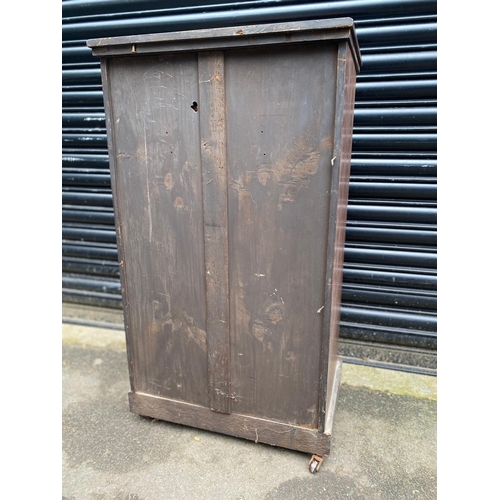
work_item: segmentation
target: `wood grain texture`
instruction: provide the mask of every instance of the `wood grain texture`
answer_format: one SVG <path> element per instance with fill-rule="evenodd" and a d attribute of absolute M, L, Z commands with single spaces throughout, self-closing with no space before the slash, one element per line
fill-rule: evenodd
<path fill-rule="evenodd" d="M 121 217 L 122 211 L 120 205 L 119 183 L 117 177 L 115 155 L 114 122 L 114 112 L 113 103 L 111 99 L 110 82 L 108 67 L 108 60 L 102 59 L 100 63 L 102 79 L 103 93 L 104 103 L 106 111 L 105 115 L 107 131 L 107 139 L 111 182 L 111 186 L 113 194 L 113 205 L 115 217 L 115 224 L 119 267 L 124 320 L 129 377 L 130 385 L 133 392 L 135 389 L 135 379 L 133 366 L 134 358 L 134 354 L 132 348 L 132 338 L 130 325 L 129 290 L 131 284 L 127 278 L 127 267 L 122 232 L 122 222 Z"/>
<path fill-rule="evenodd" d="M 199 99 L 200 130 L 201 140 L 201 166 L 203 182 L 203 206 L 206 284 L 207 322 L 208 390 L 211 410 L 228 413 L 231 409 L 229 331 L 228 249 L 226 138 L 226 123 L 224 53 L 219 51 L 198 53 Z"/>
<path fill-rule="evenodd" d="M 166 399 L 141 393 L 130 393 L 129 398 L 131 411 L 141 415 L 229 435 L 250 440 L 259 443 L 264 443 L 309 453 L 314 453 L 326 456 L 330 454 L 331 442 L 330 436 L 302 427 L 295 426 L 284 423 L 237 413 L 226 414 L 211 411 L 206 407 Z"/>
<path fill-rule="evenodd" d="M 113 105 L 114 166 L 118 215 L 121 226 L 122 250 L 126 260 L 126 272 L 130 347 L 133 360 L 133 374 L 136 390 L 208 406 L 207 385 L 207 365 L 204 245 L 199 124 L 199 114 L 191 109 L 192 102 L 198 100 L 198 63 L 196 53 L 179 56 L 148 57 L 134 60 L 118 58 L 109 61 L 110 94 Z"/>
<path fill-rule="evenodd" d="M 277 51 L 269 49 L 229 52 L 226 56 L 227 116 L 227 152 L 229 175 L 229 221 L 232 390 L 236 398 L 232 405 L 235 411 L 313 428 L 317 426 L 319 362 L 324 308 L 326 238 L 328 226 L 331 171 L 335 69 L 332 46 L 316 45 L 305 48 L 291 47 Z"/>

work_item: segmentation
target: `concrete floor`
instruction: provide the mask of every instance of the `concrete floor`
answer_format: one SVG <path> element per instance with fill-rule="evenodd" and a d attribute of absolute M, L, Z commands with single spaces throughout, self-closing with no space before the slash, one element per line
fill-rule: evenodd
<path fill-rule="evenodd" d="M 436 377 L 399 372 L 344 363 L 334 428 L 332 452 L 316 475 L 308 471 L 309 455 L 142 417 L 129 412 L 127 396 L 129 385 L 123 330 L 63 324 L 63 416 L 63 478 L 62 491 L 64 500 L 180 500 L 333 499 L 437 499 L 436 422 Z"/>

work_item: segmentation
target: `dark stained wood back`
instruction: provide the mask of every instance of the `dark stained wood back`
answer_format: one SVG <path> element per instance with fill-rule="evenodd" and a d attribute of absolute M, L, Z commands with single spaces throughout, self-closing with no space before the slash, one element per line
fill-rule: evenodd
<path fill-rule="evenodd" d="M 101 56 L 109 145 L 127 335 L 133 412 L 159 414 L 160 418 L 176 421 L 174 408 L 181 408 L 184 416 L 208 410 L 232 417 L 228 429 L 222 416 L 212 420 L 217 431 L 248 437 L 252 431 L 234 431 L 240 414 L 242 423 L 272 421 L 291 429 L 303 428 L 308 443 L 315 442 L 314 433 L 327 433 L 318 442 L 324 454 L 329 442 L 332 396 L 337 371 L 337 342 L 356 70 L 361 62 L 351 20 L 326 20 L 240 28 L 211 35 L 210 30 L 90 41 L 96 55 Z M 186 425 L 199 425 L 199 417 L 185 416 Z M 288 447 L 303 449 L 310 444 L 293 444 L 294 430 Z M 283 437 L 274 443 L 271 435 L 265 442 L 282 445 Z"/>

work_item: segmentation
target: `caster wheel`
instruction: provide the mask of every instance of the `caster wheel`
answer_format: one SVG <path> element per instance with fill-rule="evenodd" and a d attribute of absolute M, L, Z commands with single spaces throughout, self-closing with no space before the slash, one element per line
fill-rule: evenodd
<path fill-rule="evenodd" d="M 323 461 L 323 457 L 316 455 L 312 455 L 312 456 L 309 462 L 309 470 L 311 473 L 315 473 L 319 470 L 321 465 Z"/>

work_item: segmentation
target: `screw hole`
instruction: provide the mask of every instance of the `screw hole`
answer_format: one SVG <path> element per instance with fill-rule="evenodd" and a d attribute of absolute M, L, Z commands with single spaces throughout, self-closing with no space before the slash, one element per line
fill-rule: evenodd
<path fill-rule="evenodd" d="M 194 100 L 191 106 L 191 110 L 192 108 L 196 113 L 198 110 L 198 103 L 195 101 Z"/>

